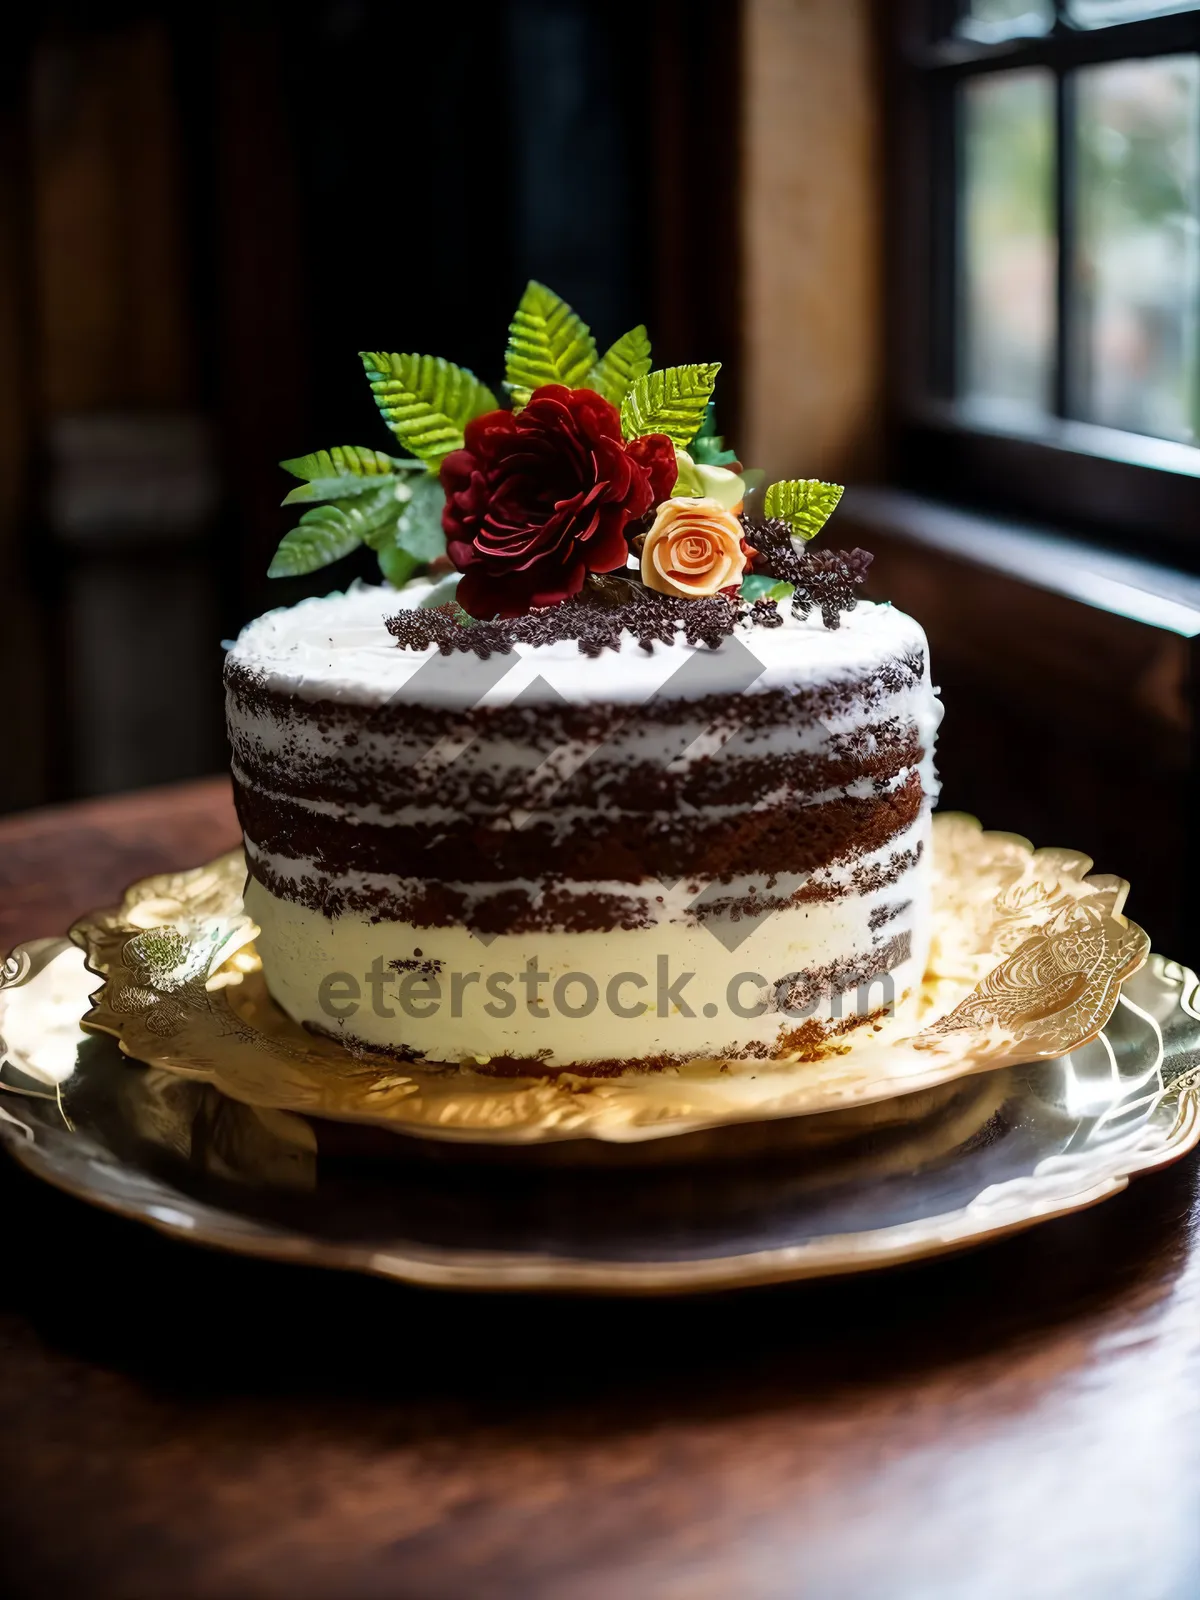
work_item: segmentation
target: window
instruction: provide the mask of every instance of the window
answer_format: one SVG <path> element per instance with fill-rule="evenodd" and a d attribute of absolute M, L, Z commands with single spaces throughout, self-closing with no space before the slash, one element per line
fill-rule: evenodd
<path fill-rule="evenodd" d="M 1135 539 L 1142 552 L 1200 565 L 1200 6 L 1128 0 L 914 0 L 887 10 L 892 26 L 892 120 L 889 242 L 892 278 L 890 367 L 898 478 L 924 490 L 1057 521 L 1085 534 Z"/>

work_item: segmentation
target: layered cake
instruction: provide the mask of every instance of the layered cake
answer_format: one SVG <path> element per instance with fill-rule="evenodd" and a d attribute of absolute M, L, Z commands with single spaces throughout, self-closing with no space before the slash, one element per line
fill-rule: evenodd
<path fill-rule="evenodd" d="M 932 748 L 940 715 L 921 627 L 891 606 L 857 600 L 863 552 L 812 554 L 805 545 L 837 501 L 833 486 L 800 479 L 771 486 L 758 519 L 746 514 L 747 475 L 712 429 L 712 368 L 652 370 L 589 353 L 574 382 L 535 383 L 520 354 L 535 319 L 519 310 L 509 342 L 510 409 L 472 393 L 457 424 L 444 392 L 431 420 L 418 357 L 363 357 L 381 408 L 412 459 L 343 449 L 285 463 L 328 504 L 285 539 L 278 570 L 303 570 L 305 536 L 329 510 L 366 525 L 376 504 L 387 535 L 374 541 L 390 585 L 360 584 L 252 621 L 227 655 L 226 682 L 234 783 L 249 872 L 246 897 L 270 994 L 292 1018 L 357 1050 L 499 1074 L 613 1074 L 812 1060 L 913 1004 L 929 951 Z M 671 375 L 701 373 L 696 396 Z"/>

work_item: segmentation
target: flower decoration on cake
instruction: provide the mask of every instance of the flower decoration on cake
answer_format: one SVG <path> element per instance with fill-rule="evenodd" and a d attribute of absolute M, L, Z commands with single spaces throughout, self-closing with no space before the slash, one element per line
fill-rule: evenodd
<path fill-rule="evenodd" d="M 538 282 L 529 282 L 510 325 L 504 365 L 507 406 L 470 371 L 439 357 L 367 351 L 360 356 L 379 410 L 402 453 L 394 455 L 372 447 L 334 447 L 280 463 L 300 482 L 283 503 L 306 507 L 268 568 L 272 576 L 295 576 L 322 568 L 365 544 L 376 553 L 384 580 L 398 588 L 420 572 L 459 573 L 451 608 L 438 626 L 437 647 L 446 648 L 446 618 L 462 629 L 526 618 L 566 605 L 561 620 L 592 654 L 607 646 L 614 627 L 611 594 L 605 621 L 594 615 L 609 575 L 619 575 L 624 626 L 646 647 L 675 635 L 678 606 L 705 605 L 687 637 L 714 643 L 736 623 L 778 625 L 777 602 L 791 595 L 794 616 L 817 612 L 831 628 L 852 605 L 868 559 L 858 552 L 806 558 L 802 546 L 819 532 L 842 496 L 840 486 L 814 479 L 781 481 L 767 487 L 758 521 L 745 508 L 763 475 L 747 471 L 716 430 L 713 401 L 719 362 L 653 368 L 648 331 L 639 324 L 601 354 L 589 328 L 562 298 Z M 463 648 L 502 648 L 500 633 L 490 645 L 481 637 Z M 452 599 L 449 578 L 436 603 Z"/>
<path fill-rule="evenodd" d="M 673 445 L 662 433 L 625 440 L 617 407 L 594 390 L 550 384 L 539 387 L 520 411 L 495 410 L 472 420 L 466 427 L 463 447 L 445 458 L 440 472 L 446 500 L 443 520 L 449 557 L 463 575 L 457 594 L 458 604 L 475 617 L 515 616 L 580 593 L 587 573 L 607 573 L 626 567 L 629 557 L 629 533 L 654 506 L 668 498 L 677 476 Z"/>
<path fill-rule="evenodd" d="M 641 545 L 641 576 L 647 587 L 660 593 L 687 598 L 703 598 L 727 589 L 738 590 L 746 565 L 748 552 L 740 519 L 713 498 L 678 497 L 663 502 Z"/>

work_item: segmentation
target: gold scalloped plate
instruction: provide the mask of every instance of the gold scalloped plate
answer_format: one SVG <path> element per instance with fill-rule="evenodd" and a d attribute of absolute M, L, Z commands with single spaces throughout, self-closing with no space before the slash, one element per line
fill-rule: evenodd
<path fill-rule="evenodd" d="M 934 940 L 915 1022 L 898 1017 L 859 1043 L 834 1045 L 820 1060 L 731 1068 L 720 1062 L 694 1063 L 676 1072 L 607 1079 L 498 1079 L 465 1068 L 412 1066 L 350 1053 L 299 1028 L 275 1005 L 266 990 L 241 896 L 246 867 L 239 851 L 190 872 L 154 877 L 131 887 L 121 906 L 85 917 L 71 932 L 104 982 L 86 1019 L 88 1027 L 110 1033 L 133 1059 L 209 1084 L 247 1105 L 333 1120 L 380 1125 L 429 1139 L 527 1146 L 588 1138 L 617 1143 L 657 1140 L 736 1123 L 756 1123 L 861 1106 L 948 1085 L 968 1073 L 1062 1055 L 1096 1036 L 1112 1013 L 1122 983 L 1144 962 L 1150 946 L 1145 933 L 1121 914 L 1129 885 L 1119 878 L 1090 874 L 1091 860 L 1075 851 L 1037 849 L 1014 835 L 983 832 L 972 818 L 947 813 L 934 818 Z"/>
<path fill-rule="evenodd" d="M 67 940 L 23 946 L 8 965 L 0 998 L 0 1086 L 13 1090 L 0 1104 L 0 1138 L 26 1170 L 80 1198 L 178 1237 L 243 1254 L 368 1272 L 416 1284 L 466 1289 L 652 1294 L 715 1290 L 864 1270 L 954 1251 L 1083 1208 L 1122 1191 L 1131 1176 L 1175 1161 L 1200 1140 L 1200 997 L 1195 974 L 1156 955 L 1125 983 L 1103 1032 L 1065 1057 L 992 1069 L 898 1100 L 792 1119 L 790 1144 L 766 1154 L 736 1145 L 697 1168 L 682 1137 L 656 1146 L 682 1153 L 677 1162 L 650 1168 L 620 1164 L 633 1149 L 579 1139 L 579 1147 L 618 1156 L 618 1164 L 596 1167 L 495 1159 L 497 1151 L 306 1119 L 227 1098 L 208 1082 L 129 1062 L 110 1038 L 81 1027 L 94 977 Z M 356 1136 L 389 1146 L 390 1158 L 352 1144 Z M 565 1147 L 550 1146 L 535 1155 L 559 1158 Z"/>

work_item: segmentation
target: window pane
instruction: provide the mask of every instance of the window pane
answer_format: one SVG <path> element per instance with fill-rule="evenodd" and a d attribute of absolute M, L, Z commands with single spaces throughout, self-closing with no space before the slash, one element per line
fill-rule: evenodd
<path fill-rule="evenodd" d="M 1198 9 L 1193 0 L 1167 0 L 1163 3 L 1156 3 L 1152 0 L 1068 0 L 1067 17 L 1079 27 L 1094 28 L 1144 18 L 1190 11 Z"/>
<path fill-rule="evenodd" d="M 986 43 L 991 43 L 1012 38 L 1043 34 L 1049 30 L 1054 20 L 1052 0 L 968 0 L 956 25 L 956 31 L 960 36 Z"/>
<path fill-rule="evenodd" d="M 989 74 L 969 81 L 963 89 L 964 174 L 962 287 L 959 389 L 969 399 L 1010 402 L 1040 410 L 1048 409 L 1052 380 L 1056 250 L 1053 217 L 1053 81 L 1049 72 L 1041 68 Z"/>
<path fill-rule="evenodd" d="M 1182 56 L 1116 63 L 1082 70 L 1077 75 L 1078 147 L 1077 255 L 1073 267 L 1073 411 L 1085 419 L 1136 432 L 1190 442 L 1197 438 L 1200 367 L 1197 324 L 1200 311 L 1200 57 Z"/>

